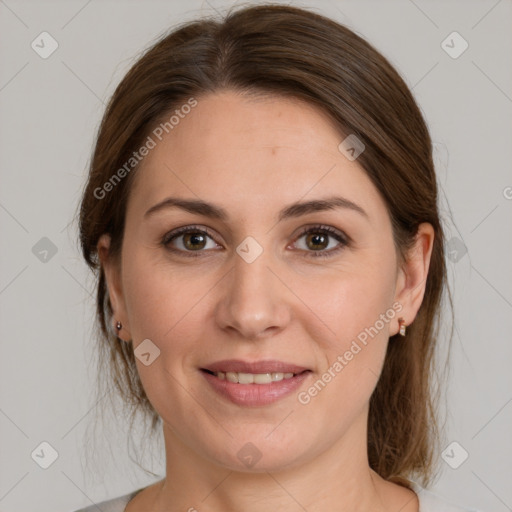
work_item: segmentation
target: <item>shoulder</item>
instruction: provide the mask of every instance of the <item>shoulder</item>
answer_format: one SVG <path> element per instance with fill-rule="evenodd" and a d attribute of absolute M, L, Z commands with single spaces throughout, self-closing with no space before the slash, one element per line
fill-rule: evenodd
<path fill-rule="evenodd" d="M 419 505 L 419 512 L 480 512 L 476 510 L 477 509 L 461 507 L 451 503 L 440 496 L 428 490 L 423 488 L 417 484 L 413 483 L 412 486 L 418 497 Z"/>
<path fill-rule="evenodd" d="M 124 512 L 125 509 L 129 501 L 139 492 L 143 490 L 142 488 L 124 495 L 95 504 L 89 506 L 75 511 L 76 512 L 98 512 L 99 509 L 103 512 Z"/>

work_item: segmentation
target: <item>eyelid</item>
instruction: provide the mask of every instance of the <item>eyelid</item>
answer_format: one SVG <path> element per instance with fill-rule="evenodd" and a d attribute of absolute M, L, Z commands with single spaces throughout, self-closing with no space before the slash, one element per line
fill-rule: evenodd
<path fill-rule="evenodd" d="M 203 226 L 197 225 L 187 225 L 172 230 L 166 233 L 163 238 L 163 242 L 169 243 L 174 238 L 186 233 L 191 232 L 198 232 L 203 233 L 207 235 L 211 238 L 215 240 L 213 234 L 209 228 Z"/>
<path fill-rule="evenodd" d="M 294 244 L 305 235 L 309 233 L 314 233 L 316 232 L 325 234 L 329 237 L 336 239 L 339 242 L 337 246 L 328 250 L 310 251 L 300 250 L 305 258 L 328 258 L 336 255 L 345 248 L 352 245 L 352 239 L 342 231 L 329 225 L 321 224 L 311 224 L 301 228 L 301 230 L 298 235 L 294 239 L 293 244 Z"/>
<path fill-rule="evenodd" d="M 351 243 L 352 239 L 343 231 L 332 226 L 325 224 L 320 224 L 309 224 L 300 228 L 299 234 L 293 239 L 296 240 L 305 234 L 317 230 L 320 232 L 324 231 L 333 236 L 338 236 L 341 240 L 347 244 Z"/>
<path fill-rule="evenodd" d="M 182 235 L 189 233 L 200 233 L 206 235 L 218 245 L 220 245 L 216 240 L 216 238 L 210 230 L 209 228 L 203 226 L 195 225 L 186 225 L 172 230 L 164 235 L 161 241 L 161 245 L 166 249 L 172 252 L 182 254 L 189 256 L 195 257 L 195 252 L 196 252 L 198 256 L 201 252 L 208 252 L 203 250 L 198 251 L 186 251 L 172 247 L 170 247 L 170 243 L 175 239 L 180 237 Z"/>

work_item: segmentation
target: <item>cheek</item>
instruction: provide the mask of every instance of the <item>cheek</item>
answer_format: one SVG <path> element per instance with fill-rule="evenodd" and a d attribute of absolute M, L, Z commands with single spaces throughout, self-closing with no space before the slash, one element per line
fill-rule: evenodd
<path fill-rule="evenodd" d="M 385 253 L 375 253 L 353 260 L 343 268 L 315 280 L 315 286 L 311 288 L 311 280 L 306 278 L 301 282 L 299 294 L 305 298 L 314 314 L 303 324 L 314 341 L 323 365 L 319 372 L 321 381 L 316 388 L 311 390 L 311 395 L 321 392 L 319 403 L 325 401 L 326 408 L 330 400 L 335 400 L 345 412 L 366 402 L 369 398 L 376 384 L 381 371 L 386 352 L 390 329 L 400 309 L 393 307 L 395 266 L 392 251 L 389 257 L 385 257 Z"/>
<path fill-rule="evenodd" d="M 390 325 L 388 317 L 383 325 L 379 318 L 393 305 L 394 291 L 394 262 L 392 258 L 375 257 L 367 254 L 362 257 L 349 258 L 337 268 L 315 275 L 305 275 L 293 280 L 293 289 L 314 314 L 310 316 L 310 322 L 304 321 L 303 325 L 307 330 L 309 325 L 311 337 L 320 341 L 324 349 L 339 351 L 344 349 L 351 340 L 378 322 L 377 327 L 382 338 L 387 339 Z M 393 310 L 387 316 L 393 315 Z"/>
<path fill-rule="evenodd" d="M 392 284 L 380 273 L 367 272 L 363 275 L 348 274 L 343 278 L 325 283 L 328 287 L 328 300 L 321 301 L 319 294 L 316 298 L 318 315 L 323 322 L 317 321 L 317 327 L 327 332 L 321 324 L 326 324 L 336 333 L 320 336 L 311 329 L 308 334 L 315 340 L 320 360 L 324 363 L 309 385 L 298 394 L 297 400 L 309 418 L 313 417 L 311 428 L 322 430 L 328 436 L 327 429 L 335 436 L 346 430 L 364 411 L 377 384 L 385 357 L 391 323 L 397 314 L 393 306 Z"/>
<path fill-rule="evenodd" d="M 177 266 L 173 266 L 163 261 L 160 255 L 158 260 L 154 260 L 154 252 L 134 247 L 130 253 L 127 246 L 127 258 L 123 260 L 124 272 L 124 285 L 126 305 L 132 337 L 135 345 L 142 340 L 148 338 L 152 340 L 159 346 L 163 348 L 167 340 L 172 340 L 172 349 L 178 349 L 180 345 L 180 340 L 187 340 L 188 346 L 197 338 L 193 336 L 194 324 L 190 320 L 193 316 L 199 299 L 207 292 L 208 288 L 200 278 L 197 282 L 191 282 L 183 277 L 185 273 Z M 186 327 L 187 335 L 183 332 Z"/>
<path fill-rule="evenodd" d="M 126 304 L 133 344 L 136 354 L 138 345 L 144 340 L 148 339 L 158 347 L 158 356 L 147 366 L 136 358 L 137 369 L 143 386 L 152 405 L 162 417 L 193 417 L 197 412 L 194 408 L 194 402 L 187 399 L 187 394 L 178 383 L 187 382 L 190 373 L 196 366 L 197 353 L 201 353 L 200 341 L 205 339 L 202 333 L 204 324 L 198 321 L 198 316 L 204 314 L 204 309 L 199 300 L 207 292 L 208 286 L 204 290 L 197 287 L 203 282 L 199 277 L 196 283 L 189 282 L 178 268 L 153 261 L 149 251 L 135 250 L 123 260 L 124 270 L 124 285 Z"/>

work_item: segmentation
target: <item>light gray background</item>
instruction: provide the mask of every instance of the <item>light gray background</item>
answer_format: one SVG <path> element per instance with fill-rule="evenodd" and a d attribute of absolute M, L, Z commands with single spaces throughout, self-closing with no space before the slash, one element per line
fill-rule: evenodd
<path fill-rule="evenodd" d="M 155 480 L 142 473 L 128 456 L 122 430 L 111 438 L 111 452 L 101 451 L 94 475 L 88 475 L 83 454 L 91 449 L 83 440 L 88 423 L 94 420 L 93 385 L 91 326 L 93 315 L 92 280 L 77 250 L 75 224 L 71 222 L 79 198 L 94 137 L 106 101 L 139 52 L 164 31 L 179 22 L 216 11 L 235 2 L 208 1 L 76 1 L 48 2 L 0 0 L 0 136 L 0 215 L 1 237 L 0 299 L 1 330 L 0 461 L 0 511 L 68 511 L 130 491 Z M 331 16 L 363 35 L 390 59 L 410 85 L 426 117 L 434 142 L 439 181 L 456 223 L 447 222 L 448 237 L 459 239 L 449 265 L 457 318 L 449 399 L 449 429 L 444 446 L 456 440 L 470 455 L 457 470 L 443 462 L 443 473 L 433 489 L 453 501 L 495 512 L 512 510 L 512 385 L 511 358 L 512 299 L 511 232 L 512 188 L 512 114 L 511 1 L 352 1 L 291 2 Z M 30 46 L 41 31 L 48 31 L 60 46 L 48 59 L 42 59 Z M 48 469 L 41 469 L 30 456 L 43 440 L 51 444 L 60 455 Z M 469 43 L 469 48 L 455 60 L 444 51 L 440 43 L 455 30 Z M 58 252 L 44 263 L 31 250 L 42 237 L 50 238 Z M 163 460 L 157 456 L 151 469 L 162 476 Z M 443 212 L 449 222 L 447 206 L 443 199 Z"/>

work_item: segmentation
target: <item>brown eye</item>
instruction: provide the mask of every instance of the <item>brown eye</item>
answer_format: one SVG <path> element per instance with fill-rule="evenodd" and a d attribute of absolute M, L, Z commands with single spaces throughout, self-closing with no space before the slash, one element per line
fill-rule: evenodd
<path fill-rule="evenodd" d="M 212 235 L 203 229 L 196 228 L 193 226 L 186 227 L 175 230 L 165 235 L 161 243 L 164 247 L 170 251 L 187 256 L 196 256 L 190 253 L 197 253 L 197 255 L 206 252 L 204 249 L 216 249 L 218 246 L 213 239 Z"/>
<path fill-rule="evenodd" d="M 193 250 L 203 249 L 206 243 L 206 238 L 204 234 L 200 233 L 187 233 L 182 235 L 183 239 L 183 245 L 188 249 Z"/>
<path fill-rule="evenodd" d="M 329 241 L 329 237 L 323 234 L 317 233 L 310 233 L 306 235 L 306 244 L 310 249 L 315 250 L 321 250 L 327 248 Z"/>
<path fill-rule="evenodd" d="M 320 226 L 316 227 L 310 227 L 304 230 L 298 238 L 296 243 L 299 247 L 299 249 L 304 250 L 307 254 L 307 256 L 318 257 L 328 257 L 333 255 L 348 245 L 348 237 L 343 234 L 343 233 L 328 226 Z M 301 244 L 297 242 L 303 238 L 305 243 Z"/>

